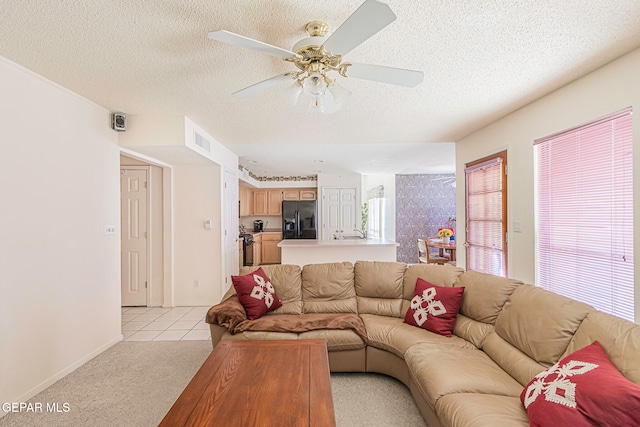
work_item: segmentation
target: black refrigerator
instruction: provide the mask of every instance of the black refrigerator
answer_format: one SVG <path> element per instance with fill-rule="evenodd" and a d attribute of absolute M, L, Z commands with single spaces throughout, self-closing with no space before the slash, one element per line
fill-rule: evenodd
<path fill-rule="evenodd" d="M 317 201 L 282 201 L 283 235 L 283 239 L 317 239 Z"/>

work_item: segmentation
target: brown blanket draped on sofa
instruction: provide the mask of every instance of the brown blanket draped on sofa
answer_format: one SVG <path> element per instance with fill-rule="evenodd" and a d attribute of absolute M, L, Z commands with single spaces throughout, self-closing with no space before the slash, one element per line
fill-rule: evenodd
<path fill-rule="evenodd" d="M 232 335 L 238 333 L 249 331 L 284 332 L 304 332 L 325 329 L 352 329 L 366 344 L 368 340 L 364 325 L 360 317 L 356 314 L 347 313 L 323 314 L 279 315 L 266 315 L 256 320 L 248 320 L 245 311 L 238 298 L 234 296 L 218 305 L 211 308 L 207 314 L 207 323 L 215 324 L 226 327 Z"/>

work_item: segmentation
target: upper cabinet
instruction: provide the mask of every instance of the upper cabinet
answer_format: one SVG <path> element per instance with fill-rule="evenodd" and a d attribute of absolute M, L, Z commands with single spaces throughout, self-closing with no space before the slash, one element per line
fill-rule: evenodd
<path fill-rule="evenodd" d="M 283 190 L 283 200 L 300 200 L 300 191 L 296 189 L 287 189 Z"/>
<path fill-rule="evenodd" d="M 317 193 L 315 189 L 284 189 L 283 192 L 283 200 L 317 200 Z"/>
<path fill-rule="evenodd" d="M 306 190 L 299 190 L 299 200 L 316 200 L 317 198 L 317 191 L 314 189 L 308 189 Z"/>
<path fill-rule="evenodd" d="M 268 190 L 268 215 L 282 215 L 282 209 L 283 191 L 281 190 Z"/>
<path fill-rule="evenodd" d="M 291 189 L 287 188 L 271 189 L 252 189 L 245 187 L 240 187 L 239 197 L 240 201 L 240 216 L 278 216 L 282 214 L 282 200 L 317 200 L 317 190 L 312 188 L 302 189 Z"/>
<path fill-rule="evenodd" d="M 269 204 L 268 201 L 268 195 L 267 190 L 252 190 L 253 196 L 253 210 L 251 215 L 260 215 L 264 216 L 269 214 L 268 209 Z"/>
<path fill-rule="evenodd" d="M 249 188 L 245 187 L 239 187 L 240 216 L 251 216 L 253 211 L 253 197 L 252 192 Z"/>

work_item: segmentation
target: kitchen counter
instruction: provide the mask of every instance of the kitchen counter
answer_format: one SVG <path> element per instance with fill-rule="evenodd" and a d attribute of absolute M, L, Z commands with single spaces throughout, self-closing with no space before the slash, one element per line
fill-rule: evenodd
<path fill-rule="evenodd" d="M 282 234 L 282 231 L 279 229 L 266 229 L 261 232 L 249 231 L 247 231 L 247 234 L 257 235 L 272 234 Z"/>
<path fill-rule="evenodd" d="M 397 261 L 396 252 L 398 243 L 384 239 L 374 238 L 364 239 L 326 240 L 282 240 L 278 245 L 282 252 L 281 259 L 282 264 L 291 264 L 303 266 L 307 264 L 337 262 L 348 261 L 354 263 L 359 260 L 382 261 Z"/>

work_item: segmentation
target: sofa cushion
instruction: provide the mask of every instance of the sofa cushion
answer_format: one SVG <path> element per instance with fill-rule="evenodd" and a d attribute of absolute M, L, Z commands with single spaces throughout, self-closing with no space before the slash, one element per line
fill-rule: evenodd
<path fill-rule="evenodd" d="M 259 318 L 267 312 L 279 308 L 282 304 L 276 293 L 271 281 L 260 267 L 256 271 L 242 276 L 231 276 L 233 284 L 240 302 L 245 309 L 248 319 L 253 320 Z"/>
<path fill-rule="evenodd" d="M 460 347 L 475 348 L 472 344 L 456 336 L 447 337 L 419 328 L 404 323 L 402 318 L 366 314 L 359 315 L 364 322 L 368 338 L 368 345 L 374 347 L 393 353 L 403 359 L 406 351 L 413 345 L 417 343 L 433 343 L 439 345 L 451 345 Z"/>
<path fill-rule="evenodd" d="M 456 317 L 458 313 L 462 299 L 464 288 L 443 287 L 434 285 L 418 277 L 415 288 L 415 292 L 404 319 L 405 323 L 425 329 L 444 336 L 450 337 L 456 322 Z"/>
<path fill-rule="evenodd" d="M 403 282 L 403 304 L 401 312 L 405 314 L 409 307 L 409 301 L 413 298 L 417 279 L 420 278 L 435 285 L 440 286 L 452 287 L 464 270 L 459 268 L 448 265 L 424 264 L 414 264 L 408 266 L 405 272 Z"/>
<path fill-rule="evenodd" d="M 328 351 L 342 351 L 362 349 L 366 346 L 365 342 L 352 330 L 332 330 L 322 329 L 324 330 L 319 330 L 304 332 L 298 335 L 298 339 L 322 339 L 326 341 Z"/>
<path fill-rule="evenodd" d="M 495 323 L 495 332 L 506 341 L 539 363 L 549 366 L 557 362 L 565 351 L 579 325 L 593 308 L 587 305 L 531 285 L 521 285 L 516 288 L 506 302 Z"/>
<path fill-rule="evenodd" d="M 553 425 L 560 419 L 565 425 L 580 426 L 601 425 L 624 426 L 637 425 L 640 408 L 640 387 L 625 378 L 615 367 L 598 341 L 567 356 L 558 363 L 535 377 L 522 392 L 520 398 L 528 414 L 531 426 L 544 426 Z"/>
<path fill-rule="evenodd" d="M 539 363 L 503 339 L 492 330 L 487 336 L 483 342 L 482 347 L 483 351 L 504 370 L 524 386 L 536 375 L 550 366 L 549 364 L 543 365 Z"/>
<path fill-rule="evenodd" d="M 460 275 L 454 286 L 465 287 L 464 296 L 460 312 L 471 319 L 481 322 L 491 324 L 495 323 L 497 316 L 509 297 L 517 287 L 525 283 L 516 280 L 473 271 L 467 271 Z"/>
<path fill-rule="evenodd" d="M 618 370 L 627 378 L 635 383 L 640 384 L 640 339 L 640 326 L 617 317 L 598 311 L 589 313 L 576 332 L 563 357 L 574 352 L 579 349 L 584 347 L 597 340 L 603 347 Z"/>
<path fill-rule="evenodd" d="M 520 401 L 517 397 L 475 393 L 457 393 L 442 396 L 436 404 L 436 410 L 444 425 L 453 426 L 496 427 L 529 427 L 529 421 Z"/>
<path fill-rule="evenodd" d="M 456 393 L 479 393 L 518 397 L 522 390 L 522 385 L 506 373 L 481 350 L 434 343 L 421 343 L 412 346 L 405 352 L 405 361 L 410 372 L 411 376 L 430 406 L 434 408 L 439 399 L 443 396 Z"/>
<path fill-rule="evenodd" d="M 302 314 L 302 288 L 301 273 L 302 269 L 296 265 L 266 265 L 261 267 L 241 267 L 240 272 L 241 276 L 247 274 L 261 268 L 269 278 L 276 292 L 282 303 L 281 307 L 273 311 L 268 312 L 267 315 L 274 314 Z"/>
<path fill-rule="evenodd" d="M 226 332 L 222 335 L 221 340 L 298 340 L 298 334 L 289 332 L 279 332 L 257 331 L 246 331 L 244 332 L 232 335 L 228 332 Z"/>
<path fill-rule="evenodd" d="M 358 313 L 376 314 L 397 317 L 401 317 L 402 313 L 403 281 L 404 273 L 406 269 L 406 264 L 395 262 L 357 261 L 354 266 L 355 282 L 355 290 L 357 295 Z"/>
<path fill-rule="evenodd" d="M 494 330 L 494 326 L 490 324 L 477 321 L 469 318 L 459 313 L 455 325 L 453 333 L 462 338 L 473 343 L 476 347 L 480 348 L 486 337 L 490 332 Z"/>
<path fill-rule="evenodd" d="M 304 313 L 357 313 L 357 305 L 354 281 L 354 267 L 349 261 L 323 264 L 309 264 L 304 266 L 302 270 L 302 296 Z"/>

